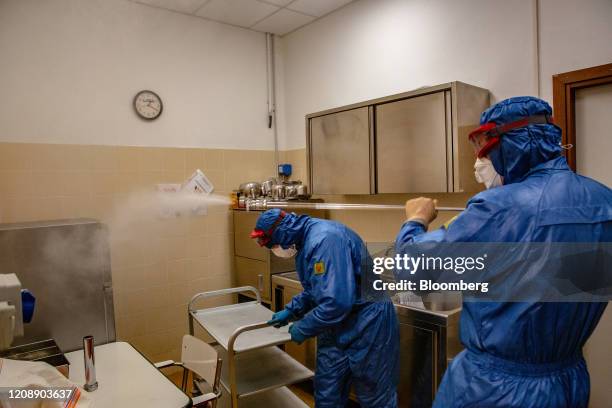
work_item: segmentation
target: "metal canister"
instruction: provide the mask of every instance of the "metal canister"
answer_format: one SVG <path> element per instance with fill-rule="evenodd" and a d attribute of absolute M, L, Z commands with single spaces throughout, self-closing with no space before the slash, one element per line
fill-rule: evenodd
<path fill-rule="evenodd" d="M 281 184 L 278 184 L 273 187 L 272 194 L 272 196 L 274 200 L 284 200 L 286 197 L 286 189 L 285 185 Z"/>
<path fill-rule="evenodd" d="M 301 184 L 297 186 L 297 194 L 298 198 L 303 199 L 307 199 L 311 196 L 308 193 L 308 189 L 306 185 Z"/>
<path fill-rule="evenodd" d="M 244 195 L 240 195 L 238 198 L 238 208 L 246 208 L 247 199 Z"/>
<path fill-rule="evenodd" d="M 95 365 L 94 346 L 94 337 L 90 335 L 83 338 L 83 342 L 85 383 L 83 387 L 86 391 L 90 392 L 95 391 L 98 387 L 98 383 L 96 377 Z"/>
<path fill-rule="evenodd" d="M 242 193 L 248 198 L 257 198 L 261 196 L 262 192 L 261 188 L 261 184 L 258 182 L 248 182 L 243 185 L 242 189 Z"/>
<path fill-rule="evenodd" d="M 274 178 L 269 178 L 261 184 L 262 195 L 268 197 L 272 197 L 273 193 L 273 190 L 274 186 L 278 184 L 277 180 Z"/>
<path fill-rule="evenodd" d="M 298 185 L 296 184 L 289 184 L 288 186 L 287 184 L 285 188 L 286 192 L 286 198 L 289 199 L 297 199 L 298 197 Z"/>

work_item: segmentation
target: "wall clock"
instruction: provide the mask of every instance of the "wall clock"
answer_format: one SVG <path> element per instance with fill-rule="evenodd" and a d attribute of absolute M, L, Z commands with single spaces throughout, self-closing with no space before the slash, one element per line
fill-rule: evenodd
<path fill-rule="evenodd" d="M 155 92 L 148 90 L 142 90 L 136 94 L 133 101 L 133 105 L 136 112 L 140 117 L 146 120 L 153 120 L 159 117 L 163 110 L 163 104 L 161 98 Z"/>

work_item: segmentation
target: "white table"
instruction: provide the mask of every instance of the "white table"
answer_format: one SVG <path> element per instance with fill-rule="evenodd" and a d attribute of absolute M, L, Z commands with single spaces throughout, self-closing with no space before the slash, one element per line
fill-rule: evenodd
<path fill-rule="evenodd" d="M 159 408 L 192 407 L 191 399 L 186 395 L 127 342 L 116 342 L 94 347 L 95 355 L 96 377 L 99 384 L 98 389 L 87 394 L 95 401 L 95 407 L 138 407 Z M 84 370 L 83 351 L 79 350 L 65 354 L 70 364 L 70 380 L 82 386 L 84 382 Z"/>

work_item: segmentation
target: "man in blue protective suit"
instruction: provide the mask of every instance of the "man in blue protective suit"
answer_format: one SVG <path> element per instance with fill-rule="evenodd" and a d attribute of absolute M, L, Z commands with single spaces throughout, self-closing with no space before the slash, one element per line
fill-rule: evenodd
<path fill-rule="evenodd" d="M 366 264 L 369 255 L 363 242 L 357 234 L 340 223 L 287 213 L 278 209 L 265 211 L 259 218 L 250 237 L 257 238 L 260 245 L 270 248 L 276 256 L 289 257 L 296 255 L 296 268 L 304 290 L 286 305 L 285 309 L 274 314 L 270 324 L 279 327 L 295 321 L 289 328 L 292 340 L 298 343 L 317 335 L 317 350 L 316 373 L 314 382 L 316 407 L 342 408 L 346 405 L 351 384 L 361 405 L 368 408 L 397 407 L 397 395 L 399 344 L 398 322 L 393 304 L 388 300 L 377 302 L 369 302 L 362 299 L 361 288 L 362 267 Z"/>
<path fill-rule="evenodd" d="M 612 242 L 612 191 L 606 186 L 571 171 L 562 153 L 560 129 L 552 123 L 550 106 L 542 100 L 532 97 L 517 97 L 505 100 L 489 108 L 481 115 L 481 127 L 469 135 L 477 153 L 476 178 L 488 188 L 470 199 L 466 209 L 448 227 L 427 233 L 427 226 L 436 216 L 435 203 L 425 197 L 406 202 L 407 221 L 403 225 L 396 241 L 396 248 L 422 242 Z M 433 407 L 514 407 L 527 408 L 587 407 L 590 389 L 589 375 L 582 354 L 582 348 L 598 323 L 607 303 L 582 303 L 465 302 L 462 307 L 460 333 L 465 349 L 451 363 L 444 376 Z"/>

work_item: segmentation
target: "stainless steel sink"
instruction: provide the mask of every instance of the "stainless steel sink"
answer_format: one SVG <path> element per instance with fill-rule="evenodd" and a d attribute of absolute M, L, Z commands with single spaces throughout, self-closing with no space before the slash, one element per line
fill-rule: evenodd
<path fill-rule="evenodd" d="M 430 293 L 422 296 L 423 304 L 427 310 L 436 311 L 447 311 L 456 309 L 462 306 L 462 299 L 461 292 L 443 292 L 441 293 Z"/>

